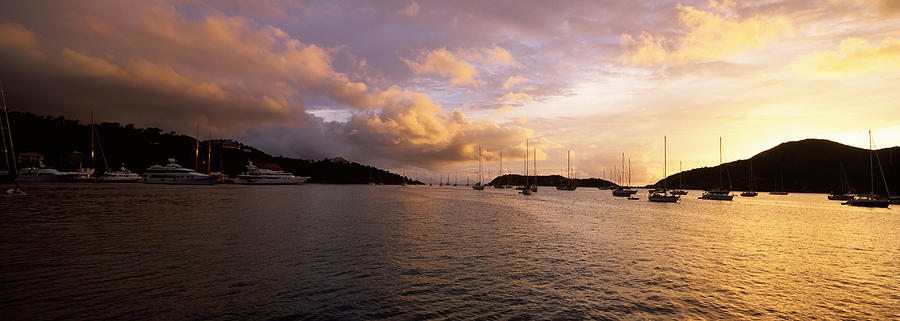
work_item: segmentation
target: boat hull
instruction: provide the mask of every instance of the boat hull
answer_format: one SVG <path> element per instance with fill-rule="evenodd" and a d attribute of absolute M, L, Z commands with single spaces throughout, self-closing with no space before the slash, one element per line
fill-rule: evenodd
<path fill-rule="evenodd" d="M 837 200 L 846 201 L 852 199 L 852 196 L 847 194 L 829 194 L 828 196 L 828 200 Z"/>
<path fill-rule="evenodd" d="M 888 208 L 890 204 L 890 200 L 855 200 L 851 199 L 846 202 L 841 204 L 862 207 L 886 208 Z"/>
<path fill-rule="evenodd" d="M 733 200 L 734 195 L 718 194 L 702 194 L 698 199 L 712 200 L 731 201 Z"/>
<path fill-rule="evenodd" d="M 670 195 L 650 195 L 648 198 L 649 201 L 654 202 L 666 202 L 673 203 L 677 202 L 680 198 L 680 196 Z"/>
<path fill-rule="evenodd" d="M 743 197 L 754 197 L 758 196 L 758 193 L 756 192 L 742 192 L 740 195 Z"/>
<path fill-rule="evenodd" d="M 688 193 L 687 191 L 681 190 L 674 190 L 670 191 L 670 194 L 675 195 L 687 195 Z"/>
<path fill-rule="evenodd" d="M 216 184 L 218 178 L 210 176 L 211 177 L 185 178 L 145 178 L 142 183 L 151 184 L 156 184 L 179 185 L 211 185 Z"/>
<path fill-rule="evenodd" d="M 232 182 L 233 184 L 252 185 L 290 185 L 303 184 L 310 178 L 306 177 L 294 177 L 290 179 L 269 179 L 249 178 L 245 178 L 237 177 Z"/>
<path fill-rule="evenodd" d="M 786 192 L 770 192 L 770 195 L 787 195 L 790 193 Z"/>
<path fill-rule="evenodd" d="M 15 181 L 18 182 L 71 182 L 75 181 L 75 175 L 64 174 L 62 175 L 25 175 L 21 174 L 16 177 Z"/>

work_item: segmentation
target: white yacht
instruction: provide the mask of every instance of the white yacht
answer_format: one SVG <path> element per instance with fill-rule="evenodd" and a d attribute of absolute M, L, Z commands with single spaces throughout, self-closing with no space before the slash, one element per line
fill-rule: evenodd
<path fill-rule="evenodd" d="M 185 168 L 176 163 L 175 159 L 169 157 L 167 166 L 154 165 L 147 169 L 144 173 L 143 183 L 160 184 L 198 185 L 211 185 L 216 183 L 217 177 L 199 173 L 192 169 Z"/>
<path fill-rule="evenodd" d="M 107 171 L 102 175 L 96 178 L 96 182 L 107 182 L 130 183 L 138 182 L 141 180 L 141 176 L 125 168 L 123 163 L 119 170 L 113 171 Z"/>
<path fill-rule="evenodd" d="M 306 182 L 310 178 L 303 176 L 295 176 L 290 173 L 282 171 L 276 171 L 257 167 L 249 160 L 244 172 L 234 178 L 233 183 L 236 184 L 259 185 L 299 184 Z"/>
<path fill-rule="evenodd" d="M 29 167 L 18 170 L 15 181 L 20 182 L 70 182 L 75 180 L 76 175 L 68 173 L 61 172 L 53 168 L 45 167 L 42 164 L 38 167 Z"/>

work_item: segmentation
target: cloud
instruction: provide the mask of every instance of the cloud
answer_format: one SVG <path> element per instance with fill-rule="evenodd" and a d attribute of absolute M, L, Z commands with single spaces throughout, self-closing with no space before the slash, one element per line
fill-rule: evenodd
<path fill-rule="evenodd" d="M 44 55 L 38 47 L 38 41 L 34 33 L 20 24 L 11 22 L 5 22 L 0 25 L 0 50 L 16 52 L 26 55 L 32 58 L 38 58 Z"/>
<path fill-rule="evenodd" d="M 799 59 L 796 65 L 806 70 L 823 75 L 851 75 L 876 70 L 880 71 L 900 69 L 900 40 L 893 38 L 884 38 L 880 44 L 874 45 L 863 39 L 852 37 L 841 41 L 840 50 L 819 52 Z"/>
<path fill-rule="evenodd" d="M 510 76 L 504 83 L 502 86 L 503 89 L 509 89 L 515 86 L 520 83 L 527 81 L 529 80 L 525 78 L 520 76 Z"/>
<path fill-rule="evenodd" d="M 515 60 L 511 54 L 505 49 L 495 44 L 490 48 L 486 48 L 482 49 L 486 56 L 488 61 L 496 64 L 505 65 L 519 65 L 519 62 Z"/>
<path fill-rule="evenodd" d="M 396 15 L 401 16 L 399 15 L 410 17 L 414 17 L 418 15 L 420 9 L 418 3 L 414 2 L 412 2 L 409 4 L 395 13 Z"/>
<path fill-rule="evenodd" d="M 471 64 L 465 61 L 458 59 L 456 55 L 445 48 L 441 48 L 436 50 L 424 52 L 418 60 L 422 62 L 403 60 L 415 74 L 435 73 L 452 76 L 451 84 L 456 86 L 467 85 L 478 87 L 479 83 L 476 77 L 478 73 Z"/>
<path fill-rule="evenodd" d="M 636 37 L 624 32 L 620 37 L 620 44 L 624 52 L 622 56 L 626 61 L 639 64 L 661 64 L 672 63 L 679 64 L 697 61 L 715 60 L 724 58 L 768 45 L 793 29 L 793 23 L 787 16 L 779 15 L 766 16 L 761 15 L 740 19 L 734 2 L 728 0 L 721 2 L 710 0 L 711 11 L 704 11 L 691 6 L 677 5 L 679 31 L 673 36 L 655 35 L 648 32 L 642 32 Z"/>
<path fill-rule="evenodd" d="M 850 3 L 858 5 L 863 5 L 871 7 L 876 9 L 881 15 L 886 16 L 892 16 L 900 13 L 900 1 L 894 0 L 829 0 L 829 2 L 834 3 Z"/>
<path fill-rule="evenodd" d="M 535 100 L 531 96 L 527 94 L 522 92 L 518 92 L 514 93 L 510 92 L 499 98 L 500 100 L 522 104 L 527 103 L 533 102 Z"/>

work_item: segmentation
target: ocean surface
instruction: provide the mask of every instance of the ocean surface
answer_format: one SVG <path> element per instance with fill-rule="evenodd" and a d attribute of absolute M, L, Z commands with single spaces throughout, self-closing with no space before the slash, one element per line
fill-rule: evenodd
<path fill-rule="evenodd" d="M 889 209 L 852 208 L 819 194 L 767 195 L 747 199 L 736 195 L 734 202 L 699 200 L 695 190 L 675 204 L 649 203 L 643 190 L 637 202 L 611 196 L 610 192 L 587 187 L 571 192 L 544 187 L 533 196 L 518 195 L 512 190 L 474 191 L 467 187 L 316 185 L 282 186 L 174 186 L 131 184 L 45 184 L 24 184 L 28 196 L 0 197 L 0 320 L 98 319 L 279 320 L 308 319 L 620 319 L 771 318 L 900 319 L 900 205 Z"/>

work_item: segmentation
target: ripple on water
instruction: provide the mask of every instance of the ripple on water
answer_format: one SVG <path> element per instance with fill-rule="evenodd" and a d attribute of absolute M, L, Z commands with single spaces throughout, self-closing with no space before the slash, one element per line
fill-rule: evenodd
<path fill-rule="evenodd" d="M 139 185 L 28 184 L 28 198 L 4 198 L 0 216 L 0 314 L 10 319 L 374 319 L 463 319 L 774 318 L 899 319 L 900 293 L 895 277 L 900 274 L 900 218 L 890 210 L 848 208 L 824 200 L 824 195 L 808 194 L 737 200 L 728 204 L 685 198 L 675 205 L 613 199 L 606 190 L 582 189 L 572 192 L 545 190 L 528 198 L 507 190 L 474 191 L 468 188 L 315 185 L 254 187 L 230 185 L 195 187 Z"/>

